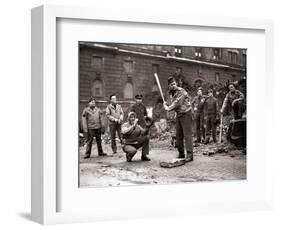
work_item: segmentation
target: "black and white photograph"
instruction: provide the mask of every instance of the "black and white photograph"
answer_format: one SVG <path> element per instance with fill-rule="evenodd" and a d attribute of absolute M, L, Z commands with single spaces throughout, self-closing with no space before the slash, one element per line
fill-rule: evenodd
<path fill-rule="evenodd" d="M 79 53 L 79 120 L 77 124 L 79 128 L 79 188 L 94 187 L 124 186 L 137 185 L 159 185 L 181 183 L 247 180 L 247 152 L 246 148 L 247 100 L 247 48 L 223 47 L 183 46 L 179 45 L 108 43 L 89 41 L 80 41 L 78 45 Z"/>

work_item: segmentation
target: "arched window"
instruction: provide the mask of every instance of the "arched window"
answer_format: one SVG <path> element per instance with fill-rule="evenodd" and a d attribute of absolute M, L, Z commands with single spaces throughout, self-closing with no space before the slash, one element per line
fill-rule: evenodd
<path fill-rule="evenodd" d="M 101 80 L 97 80 L 93 81 L 91 89 L 91 93 L 93 97 L 103 97 L 104 93 L 103 86 L 103 84 Z"/>
<path fill-rule="evenodd" d="M 124 91 L 124 99 L 132 99 L 133 97 L 133 87 L 132 83 L 128 82 L 125 84 Z"/>

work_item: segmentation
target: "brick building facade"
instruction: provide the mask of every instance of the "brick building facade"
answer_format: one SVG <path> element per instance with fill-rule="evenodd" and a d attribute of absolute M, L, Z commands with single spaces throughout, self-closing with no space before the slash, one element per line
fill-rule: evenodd
<path fill-rule="evenodd" d="M 144 101 L 146 105 L 153 106 L 159 93 L 153 74 L 157 71 L 163 91 L 167 97 L 167 78 L 172 75 L 180 76 L 185 85 L 194 87 L 204 83 L 217 84 L 224 84 L 229 81 L 236 81 L 246 77 L 246 49 L 191 47 L 170 46 L 148 45 L 138 45 L 118 44 L 102 43 L 80 42 L 79 47 L 79 89 L 80 113 L 87 104 L 89 97 L 93 96 L 97 99 L 99 108 L 104 109 L 108 103 L 110 94 L 116 94 L 118 102 L 122 104 L 125 109 L 134 102 L 134 96 L 140 92 L 144 97 Z"/>

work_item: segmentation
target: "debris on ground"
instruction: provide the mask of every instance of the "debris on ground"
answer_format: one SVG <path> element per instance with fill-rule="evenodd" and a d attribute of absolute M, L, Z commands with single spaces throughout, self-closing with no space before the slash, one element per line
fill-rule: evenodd
<path fill-rule="evenodd" d="M 216 153 L 213 151 L 207 151 L 209 152 L 204 152 L 201 154 L 208 156 L 212 156 Z"/>
<path fill-rule="evenodd" d="M 174 159 L 170 161 L 166 161 L 160 162 L 160 166 L 164 168 L 172 168 L 184 165 L 186 163 L 185 159 L 177 158 L 178 159 Z"/>
<path fill-rule="evenodd" d="M 164 184 L 213 180 L 246 179 L 246 149 L 242 147 L 238 147 L 224 139 L 224 143 L 216 143 L 212 141 L 207 145 L 202 143 L 197 143 L 199 147 L 194 148 L 194 161 L 186 166 L 182 167 L 186 163 L 185 159 L 176 158 L 179 152 L 170 144 L 174 133 L 170 132 L 166 132 L 159 138 L 150 139 L 150 153 L 151 161 L 148 163 L 137 159 L 131 164 L 127 164 L 121 144 L 117 142 L 117 154 L 109 155 L 106 157 L 99 157 L 96 144 L 93 144 L 92 155 L 90 159 L 83 160 L 86 146 L 80 146 L 80 186 L 84 187 L 91 186 L 101 187 L 108 186 L 138 185 L 149 184 Z M 110 142 L 106 145 L 103 141 L 103 148 L 106 153 L 111 153 L 111 147 Z M 141 154 L 141 149 L 139 149 L 136 158 L 140 158 Z"/>
<path fill-rule="evenodd" d="M 216 149 L 216 153 L 228 153 L 228 149 L 224 147 L 220 147 Z"/>

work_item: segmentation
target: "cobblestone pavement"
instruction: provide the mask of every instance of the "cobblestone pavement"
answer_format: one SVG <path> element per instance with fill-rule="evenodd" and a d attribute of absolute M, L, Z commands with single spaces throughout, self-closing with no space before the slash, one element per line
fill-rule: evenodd
<path fill-rule="evenodd" d="M 108 156 L 104 157 L 98 157 L 97 154 L 96 144 L 93 145 L 91 158 L 87 159 L 83 159 L 85 147 L 80 147 L 80 187 L 98 187 L 111 186 L 132 185 L 155 184 L 183 183 L 186 182 L 210 181 L 233 180 L 242 180 L 246 179 L 246 155 L 245 150 L 237 148 L 229 143 L 221 144 L 213 144 L 205 145 L 201 144 L 194 148 L 194 161 L 179 167 L 173 168 L 160 168 L 160 161 L 168 161 L 177 157 L 177 150 L 164 141 L 152 140 L 150 144 L 150 154 L 151 162 L 144 162 L 140 160 L 141 156 L 141 151 L 139 150 L 131 162 L 126 162 L 125 155 L 119 144 L 117 154 L 112 155 L 110 144 L 104 144 L 103 147 Z M 228 152 L 218 153 L 218 148 L 225 149 Z"/>

